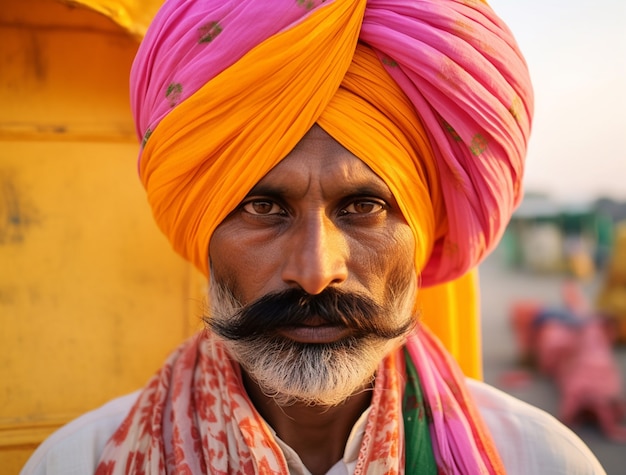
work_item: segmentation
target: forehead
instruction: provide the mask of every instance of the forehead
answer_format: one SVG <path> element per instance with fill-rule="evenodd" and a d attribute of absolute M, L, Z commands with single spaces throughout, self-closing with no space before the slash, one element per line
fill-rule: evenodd
<path fill-rule="evenodd" d="M 306 192 L 313 183 L 321 183 L 323 193 L 356 187 L 372 187 L 373 191 L 383 191 L 390 194 L 389 189 L 383 180 L 364 162 L 344 147 L 320 127 L 315 124 L 287 156 L 272 169 L 258 182 L 253 191 L 266 186 L 286 187 Z"/>

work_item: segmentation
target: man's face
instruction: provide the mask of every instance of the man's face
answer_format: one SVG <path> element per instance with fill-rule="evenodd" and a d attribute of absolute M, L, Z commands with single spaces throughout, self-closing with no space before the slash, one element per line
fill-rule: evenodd
<path fill-rule="evenodd" d="M 211 266 L 211 313 L 207 320 L 211 328 L 224 339 L 234 357 L 265 392 L 274 395 L 279 403 L 302 402 L 327 405 L 338 404 L 370 381 L 381 359 L 401 342 L 415 324 L 412 313 L 416 289 L 413 235 L 387 185 L 363 162 L 344 148 L 318 126 L 314 126 L 288 156 L 259 181 L 237 208 L 220 224 L 212 236 L 209 253 Z"/>

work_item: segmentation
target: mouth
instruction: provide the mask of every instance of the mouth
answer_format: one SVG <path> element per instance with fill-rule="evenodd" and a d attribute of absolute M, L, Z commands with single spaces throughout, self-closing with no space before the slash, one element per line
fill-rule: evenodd
<path fill-rule="evenodd" d="M 352 330 L 344 326 L 330 324 L 324 319 L 318 317 L 314 317 L 309 319 L 301 325 L 280 329 L 278 333 L 284 337 L 300 343 L 311 344 L 323 344 L 336 342 L 349 336 L 352 334 Z"/>

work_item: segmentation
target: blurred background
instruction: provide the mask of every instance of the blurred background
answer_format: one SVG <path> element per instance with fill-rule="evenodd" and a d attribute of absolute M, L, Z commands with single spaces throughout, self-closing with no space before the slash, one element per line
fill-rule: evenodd
<path fill-rule="evenodd" d="M 626 187 L 623 180 L 626 170 L 623 142 L 626 126 L 623 110 L 626 106 L 626 3 L 621 0 L 601 0 L 591 3 L 581 0 L 527 0 L 523 2 L 508 0 L 494 0 L 488 2 L 513 32 L 529 65 L 536 96 L 535 118 L 531 138 L 525 178 L 526 190 L 548 192 L 554 198 L 577 202 L 606 197 L 626 199 Z"/>
<path fill-rule="evenodd" d="M 625 294 L 626 248 L 622 245 L 619 267 L 621 274 L 617 280 L 611 274 L 611 256 L 603 267 L 593 267 L 588 255 L 569 262 L 564 239 L 559 246 L 551 242 L 549 251 L 534 248 L 547 259 L 537 266 L 534 255 L 529 259 L 515 254 L 516 260 L 512 260 L 511 244 L 505 241 L 480 266 L 484 377 L 485 381 L 512 395 L 541 408 L 561 419 L 567 389 L 574 393 L 579 420 L 569 425 L 583 439 L 596 455 L 609 475 L 624 474 L 624 460 L 625 441 L 612 439 L 599 424 L 598 411 L 607 410 L 609 419 L 617 427 L 626 427 L 626 419 L 618 409 L 611 413 L 615 400 L 626 397 L 623 383 L 626 378 L 626 314 L 623 309 Z M 520 310 L 530 310 L 538 322 L 542 316 L 570 314 L 563 300 L 563 287 L 573 281 L 590 303 L 592 311 L 582 315 L 583 319 L 604 321 L 609 314 L 621 328 L 618 340 L 615 326 L 610 326 L 606 338 L 592 344 L 590 350 L 579 341 L 582 326 L 564 324 L 567 335 L 545 326 L 533 327 L 533 322 L 522 322 L 521 329 L 515 319 Z M 568 388 L 555 369 L 556 364 L 565 369 L 565 376 L 571 383 Z M 553 357 L 553 366 L 550 371 L 542 370 L 542 360 Z M 569 353 L 562 352 L 564 342 L 572 347 Z M 598 404 L 594 407 L 590 403 L 593 395 Z M 607 309 L 610 313 L 601 311 L 599 307 Z M 579 384 L 581 389 L 570 388 Z M 561 232 L 558 227 L 555 236 Z M 584 275 L 579 274 L 584 267 Z"/>
<path fill-rule="evenodd" d="M 626 358 L 626 153 L 623 144 L 626 133 L 626 118 L 622 112 L 626 106 L 626 3 L 619 0 L 601 0 L 592 4 L 577 0 L 530 0 L 523 2 L 493 0 L 489 2 L 514 33 L 527 60 L 535 88 L 536 108 L 525 177 L 525 198 L 513 218 L 499 247 L 480 267 L 485 377 L 486 381 L 563 419 L 564 410 L 570 409 L 578 415 L 572 427 L 597 455 L 609 475 L 624 474 L 624 433 L 619 430 L 626 422 L 615 400 L 625 398 Z M 567 301 L 566 291 L 573 284 L 587 305 Z M 603 417 L 615 425 L 615 436 L 611 437 L 598 421 Z M 605 333 L 593 336 L 588 328 L 599 324 Z M 578 401 L 573 405 L 567 400 L 571 392 Z"/>
<path fill-rule="evenodd" d="M 16 474 L 34 448 L 58 426 L 114 397 L 140 387 L 177 343 L 201 327 L 199 318 L 203 285 L 201 277 L 174 253 L 155 226 L 136 176 L 137 146 L 128 104 L 128 74 L 139 40 L 160 0 L 0 0 L 0 297 L 0 474 Z M 623 341 L 626 300 L 623 291 L 626 262 L 621 223 L 626 220 L 626 159 L 624 152 L 626 85 L 626 4 L 620 0 L 590 2 L 556 0 L 496 1 L 489 2 L 514 31 L 531 68 L 536 92 L 536 118 L 528 157 L 526 196 L 497 250 L 481 265 L 485 380 L 558 416 L 565 396 L 581 374 L 556 371 L 572 367 L 566 363 L 582 356 L 583 379 L 611 383 L 596 384 L 601 408 L 611 407 L 610 397 L 623 392 L 618 380 L 625 374 Z M 624 446 L 595 421 L 595 408 L 586 410 L 586 421 L 575 427 L 612 475 L 624 472 L 618 465 Z M 571 282 L 584 298 L 584 303 L 565 302 L 563 289 Z M 603 331 L 580 340 L 599 322 Z M 590 345 L 590 352 L 573 351 Z M 599 370 L 594 372 L 592 362 L 599 361 Z"/>

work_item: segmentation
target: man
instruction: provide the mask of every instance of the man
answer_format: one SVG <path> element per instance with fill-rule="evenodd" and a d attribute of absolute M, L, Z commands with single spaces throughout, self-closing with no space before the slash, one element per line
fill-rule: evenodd
<path fill-rule="evenodd" d="M 532 112 L 532 93 L 525 64 L 508 30 L 485 3 L 445 1 L 200 1 L 168 0 L 155 18 L 132 67 L 131 90 L 138 135 L 143 139 L 138 169 L 156 220 L 177 251 L 194 264 L 211 280 L 206 330 L 182 345 L 142 391 L 118 400 L 75 421 L 45 442 L 23 473 L 157 473 L 266 474 L 533 473 L 604 474 L 597 461 L 579 439 L 551 417 L 478 382 L 464 379 L 451 355 L 421 318 L 449 331 L 438 335 L 453 352 L 454 327 L 471 326 L 471 304 L 453 299 L 471 295 L 471 269 L 495 245 L 520 197 L 520 183 Z M 477 349 L 465 341 L 457 356 L 462 360 Z M 421 290 L 447 283 L 443 293 Z"/>

